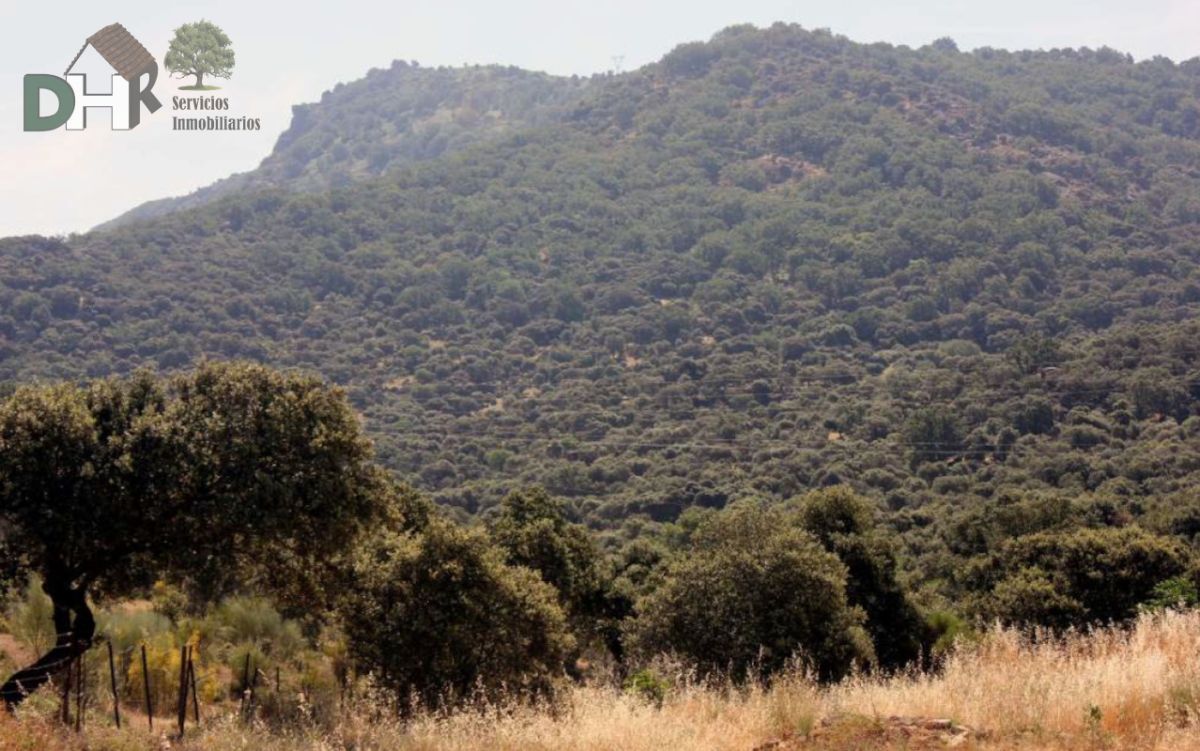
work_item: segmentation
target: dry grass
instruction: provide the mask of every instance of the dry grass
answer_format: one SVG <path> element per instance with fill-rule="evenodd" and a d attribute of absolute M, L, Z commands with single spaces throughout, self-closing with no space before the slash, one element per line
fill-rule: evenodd
<path fill-rule="evenodd" d="M 950 657 L 940 673 L 885 679 L 861 677 L 821 690 L 799 676 L 776 681 L 773 686 L 736 690 L 689 685 L 674 690 L 660 707 L 608 687 L 583 687 L 572 690 L 557 708 L 490 708 L 443 717 L 423 716 L 410 723 L 373 719 L 368 711 L 352 712 L 333 729 L 299 728 L 284 732 L 241 725 L 229 719 L 214 720 L 186 741 L 186 748 L 255 751 L 369 749 L 408 751 L 644 751 L 668 749 L 751 751 L 765 744 L 774 749 L 944 748 L 946 738 L 899 735 L 886 719 L 892 716 L 946 718 L 976 731 L 958 747 L 976 749 L 1092 749 L 1183 750 L 1200 748 L 1200 612 L 1145 616 L 1131 629 L 1078 634 L 1060 640 L 1030 639 L 1003 629 Z M 116 731 L 93 726 L 82 740 L 34 716 L 0 720 L 0 751 L 102 749 L 140 751 L 164 747 L 164 741 L 141 730 Z"/>

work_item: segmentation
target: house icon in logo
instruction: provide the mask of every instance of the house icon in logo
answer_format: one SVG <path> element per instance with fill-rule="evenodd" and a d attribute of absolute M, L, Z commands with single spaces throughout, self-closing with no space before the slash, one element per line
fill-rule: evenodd
<path fill-rule="evenodd" d="M 139 125 L 142 103 L 152 114 L 162 106 L 152 92 L 158 73 L 158 66 L 152 54 L 118 22 L 105 27 L 88 37 L 62 77 L 39 74 L 25 75 L 25 131 L 52 130 L 65 125 L 68 130 L 81 130 L 87 127 L 87 109 L 92 108 L 111 109 L 112 130 L 129 130 Z M 58 110 L 51 115 L 41 114 L 42 92 L 48 92 L 58 99 Z"/>

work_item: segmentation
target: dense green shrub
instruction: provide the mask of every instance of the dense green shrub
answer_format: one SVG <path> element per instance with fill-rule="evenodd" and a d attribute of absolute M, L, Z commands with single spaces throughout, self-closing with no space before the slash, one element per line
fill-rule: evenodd
<path fill-rule="evenodd" d="M 1007 621 L 1059 627 L 1126 620 L 1137 614 L 1138 606 L 1154 598 L 1157 586 L 1188 571 L 1190 559 L 1187 549 L 1174 539 L 1154 535 L 1136 527 L 1126 527 L 1037 533 L 1016 538 L 1001 545 L 987 560 L 979 562 L 973 574 L 987 590 L 982 602 L 984 614 Z"/>
<path fill-rule="evenodd" d="M 574 644 L 554 589 L 530 569 L 505 565 L 502 553 L 478 533 L 458 528 L 442 520 L 432 520 L 423 531 L 404 533 L 384 532 L 355 554 L 352 579 L 337 609 L 354 661 L 398 697 L 403 706 L 412 700 L 436 708 L 477 697 L 486 698 L 545 695 L 562 675 L 563 665 Z"/>
<path fill-rule="evenodd" d="M 929 655 L 936 635 L 897 579 L 897 557 L 895 541 L 876 529 L 874 510 L 870 504 L 844 485 L 813 492 L 800 499 L 802 525 L 845 565 L 847 570 L 847 596 L 850 605 L 861 608 L 866 615 L 865 627 L 872 640 L 876 657 L 880 665 L 887 668 L 901 668 Z"/>
<path fill-rule="evenodd" d="M 539 573 L 542 579 L 557 590 L 560 604 L 568 617 L 581 648 L 598 642 L 619 658 L 624 653 L 620 638 L 620 623 L 631 607 L 628 598 L 613 591 L 611 584 L 612 574 L 606 569 L 591 534 L 582 525 L 570 523 L 566 518 L 563 504 L 551 498 L 542 488 L 512 492 L 502 501 L 499 515 L 490 528 L 491 539 L 503 550 L 510 565 L 527 567 Z"/>
<path fill-rule="evenodd" d="M 799 657 L 824 679 L 843 676 L 855 665 L 866 665 L 875 661 L 870 641 L 862 626 L 863 614 L 849 605 L 846 593 L 846 567 L 822 548 L 816 538 L 800 529 L 783 514 L 750 504 L 737 506 L 705 521 L 697 531 L 693 547 L 667 566 L 662 584 L 638 604 L 634 633 L 637 646 L 645 654 L 668 652 L 682 657 L 707 673 L 728 674 L 740 680 L 759 672 L 769 676 Z"/>

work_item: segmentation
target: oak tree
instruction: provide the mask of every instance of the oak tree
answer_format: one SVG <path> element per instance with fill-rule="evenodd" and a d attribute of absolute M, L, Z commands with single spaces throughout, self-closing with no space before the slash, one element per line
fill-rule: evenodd
<path fill-rule="evenodd" d="M 40 575 L 52 603 L 56 640 L 51 649 L 0 687 L 0 695 L 11 708 L 91 646 L 96 631 L 88 596 L 130 596 L 167 577 L 193 581 L 197 591 L 221 592 L 223 582 L 240 581 L 277 592 L 285 601 L 318 598 L 330 564 L 362 530 L 389 510 L 390 485 L 371 461 L 371 450 L 343 393 L 314 378 L 243 364 L 208 364 L 189 374 L 163 381 L 147 373 L 81 385 L 63 384 L 22 387 L 0 405 L 0 539 L 15 568 Z"/>
<path fill-rule="evenodd" d="M 668 651 L 685 659 L 706 673 L 727 673 L 736 680 L 776 673 L 797 658 L 805 660 L 821 679 L 841 678 L 856 665 L 871 665 L 875 659 L 870 640 L 863 628 L 863 613 L 847 601 L 847 568 L 832 554 L 824 550 L 817 539 L 779 511 L 741 504 L 715 515 L 701 524 L 692 548 L 667 566 L 662 584 L 640 602 L 634 630 L 635 643 L 646 656 Z"/>

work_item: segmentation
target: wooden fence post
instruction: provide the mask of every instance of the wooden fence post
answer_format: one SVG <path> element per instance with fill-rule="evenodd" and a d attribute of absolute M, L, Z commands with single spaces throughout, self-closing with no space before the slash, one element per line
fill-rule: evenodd
<path fill-rule="evenodd" d="M 245 716 L 247 701 L 247 697 L 249 689 L 250 677 L 251 654 L 248 650 L 245 659 L 243 674 L 243 679 L 239 707 L 239 714 Z"/>
<path fill-rule="evenodd" d="M 255 705 L 256 692 L 259 675 L 262 671 L 256 665 L 252 672 L 248 698 L 248 719 L 253 717 Z"/>
<path fill-rule="evenodd" d="M 141 644 L 141 659 L 143 671 L 143 679 L 145 704 L 150 730 L 153 731 L 153 706 L 151 697 L 150 680 L 145 643 Z"/>
<path fill-rule="evenodd" d="M 84 724 L 85 694 L 85 668 L 83 660 L 83 653 L 76 658 L 76 706 L 75 729 L 77 733 L 81 732 Z"/>
<path fill-rule="evenodd" d="M 70 693 L 74 664 L 74 660 L 68 660 L 66 667 L 63 682 L 61 701 L 61 715 L 60 719 L 63 725 L 69 727 L 70 725 Z"/>
<path fill-rule="evenodd" d="M 107 641 L 108 658 L 108 662 L 110 670 L 110 682 L 113 701 L 113 708 L 115 724 L 119 730 L 121 726 L 121 722 L 119 706 L 119 698 L 115 670 L 115 662 L 112 641 Z"/>
<path fill-rule="evenodd" d="M 187 674 L 188 654 L 191 648 L 185 645 L 180 647 L 180 664 L 179 683 L 177 709 L 177 714 L 179 733 L 179 737 L 183 738 L 185 731 L 187 702 Z"/>

